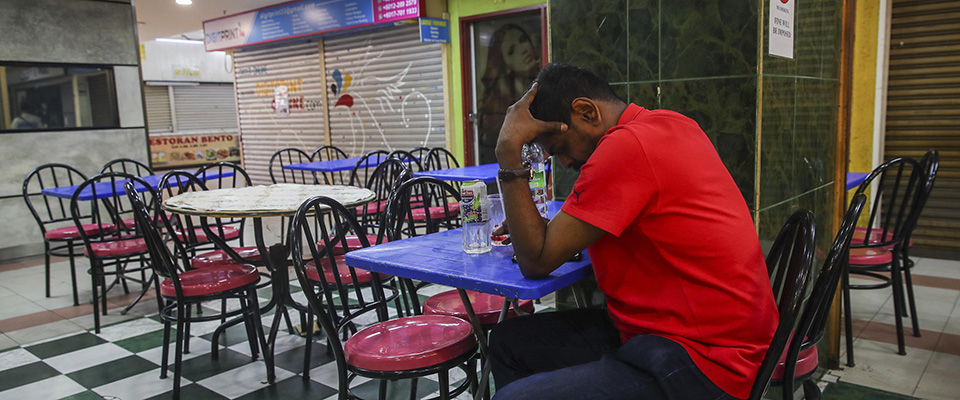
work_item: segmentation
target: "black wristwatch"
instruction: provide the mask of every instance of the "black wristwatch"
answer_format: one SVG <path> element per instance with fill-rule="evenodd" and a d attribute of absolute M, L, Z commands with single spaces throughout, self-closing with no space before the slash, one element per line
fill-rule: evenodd
<path fill-rule="evenodd" d="M 506 181 L 514 179 L 522 178 L 529 179 L 531 174 L 531 168 L 520 168 L 518 169 L 499 169 L 498 173 L 498 177 L 500 181 Z"/>

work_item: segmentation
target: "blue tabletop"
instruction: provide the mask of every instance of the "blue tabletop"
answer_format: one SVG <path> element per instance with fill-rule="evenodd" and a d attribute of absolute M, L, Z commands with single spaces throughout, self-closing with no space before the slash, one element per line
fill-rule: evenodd
<path fill-rule="evenodd" d="M 442 180 L 455 181 L 467 181 L 480 180 L 486 183 L 491 183 L 496 182 L 499 168 L 499 163 L 493 163 L 481 165 L 432 171 L 423 171 L 414 173 L 414 176 L 425 176 L 434 177 Z"/>
<path fill-rule="evenodd" d="M 460 288 L 520 299 L 536 299 L 577 282 L 592 273 L 588 255 L 584 252 L 582 261 L 565 263 L 545 279 L 533 280 L 524 278 L 517 265 L 511 261 L 513 246 L 494 247 L 490 252 L 477 255 L 466 254 L 461 247 L 461 229 L 447 231 L 390 242 L 346 253 L 346 263 L 353 267 Z M 562 203 L 554 201 L 549 203 L 550 214 L 555 215 Z"/>
<path fill-rule="evenodd" d="M 125 193 L 124 185 L 128 180 L 117 180 L 111 188 L 111 182 L 101 182 L 96 184 L 94 188 L 87 188 L 77 199 L 87 201 L 93 199 L 93 191 L 95 190 L 97 198 L 103 198 L 112 197 L 116 195 L 121 195 Z M 42 194 L 56 197 L 70 199 L 80 185 L 42 189 Z M 210 170 L 205 172 L 204 176 L 198 177 L 203 181 L 234 176 L 232 171 L 223 171 L 222 174 L 214 170 Z M 166 173 L 141 177 L 142 180 L 156 190 L 159 186 L 160 181 Z M 137 183 L 136 190 L 144 193 L 147 189 Z M 176 185 L 176 180 L 169 182 Z"/>
<path fill-rule="evenodd" d="M 335 160 L 317 161 L 303 163 L 284 165 L 282 169 L 311 171 L 318 172 L 332 172 L 348 170 L 352 170 L 356 164 L 362 157 L 355 157 L 349 158 Z M 369 160 L 371 166 L 378 165 L 376 157 Z"/>
<path fill-rule="evenodd" d="M 848 190 L 856 188 L 864 181 L 866 177 L 870 173 L 851 172 L 846 173 L 846 189 Z"/>

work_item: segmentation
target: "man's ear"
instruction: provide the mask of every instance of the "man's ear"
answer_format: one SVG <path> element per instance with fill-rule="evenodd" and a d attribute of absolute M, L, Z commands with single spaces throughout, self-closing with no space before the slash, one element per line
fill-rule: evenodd
<path fill-rule="evenodd" d="M 580 97 L 582 98 L 576 98 L 572 103 L 572 108 L 574 117 L 584 122 L 592 125 L 596 125 L 600 123 L 600 118 L 601 118 L 599 106 L 592 100 L 588 98 Z"/>

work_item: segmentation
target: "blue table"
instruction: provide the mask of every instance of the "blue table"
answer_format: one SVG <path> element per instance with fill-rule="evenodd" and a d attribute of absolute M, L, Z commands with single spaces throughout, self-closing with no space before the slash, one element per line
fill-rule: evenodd
<path fill-rule="evenodd" d="M 846 189 L 849 190 L 856 188 L 862 183 L 869 174 L 870 173 L 851 172 L 846 173 Z"/>
<path fill-rule="evenodd" d="M 82 192 L 78 198 L 79 200 L 88 201 L 93 199 L 92 193 L 95 189 L 98 198 L 105 198 L 112 197 L 116 194 L 124 194 L 125 190 L 123 186 L 128 180 L 124 179 L 113 182 L 102 182 L 95 184 L 93 188 L 89 187 Z M 79 185 L 70 186 L 42 189 L 41 194 L 60 198 L 71 199 Z M 205 172 L 204 176 L 197 176 L 204 181 L 225 178 L 233 176 L 233 172 L 225 170 L 222 174 L 216 171 L 211 170 Z M 155 191 L 159 186 L 160 181 L 165 174 L 156 174 L 140 178 L 146 183 L 150 185 Z M 144 192 L 148 190 L 137 183 L 136 188 L 138 192 Z"/>
<path fill-rule="evenodd" d="M 470 181 L 479 180 L 488 183 L 492 183 L 496 182 L 499 168 L 499 163 L 490 163 L 481 165 L 432 171 L 423 171 L 414 173 L 414 177 L 425 176 L 434 177 L 442 180 L 453 181 Z"/>
<path fill-rule="evenodd" d="M 348 266 L 439 284 L 456 287 L 464 304 L 475 332 L 480 340 L 481 352 L 485 358 L 488 352 L 484 332 L 475 314 L 465 290 L 469 290 L 502 296 L 511 299 L 536 299 L 573 284 L 592 273 L 589 257 L 585 252 L 581 261 L 573 261 L 565 263 L 544 279 L 533 280 L 524 278 L 517 265 L 510 260 L 513 254 L 512 246 L 495 247 L 488 253 L 473 255 L 466 254 L 461 247 L 462 236 L 460 228 L 447 231 L 379 244 L 374 246 L 349 252 L 345 255 L 345 261 Z M 549 201 L 547 214 L 552 218 L 559 210 L 563 202 Z M 487 362 L 481 375 L 480 388 L 485 388 L 490 363 Z M 501 312 L 501 319 L 507 310 L 506 305 Z M 484 391 L 477 392 L 476 399 L 480 398 Z"/>
<path fill-rule="evenodd" d="M 319 172 L 335 172 L 339 171 L 352 170 L 362 157 L 353 157 L 344 159 L 321 161 L 316 161 L 303 163 L 283 165 L 283 169 L 308 171 Z M 376 158 L 371 158 L 370 161 L 371 166 L 379 163 Z"/>

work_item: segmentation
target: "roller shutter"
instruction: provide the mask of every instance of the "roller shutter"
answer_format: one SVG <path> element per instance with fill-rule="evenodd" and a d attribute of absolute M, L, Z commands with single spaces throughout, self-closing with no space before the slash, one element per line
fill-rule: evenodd
<path fill-rule="evenodd" d="M 177 131 L 186 133 L 195 132 L 224 132 L 235 133 L 237 129 L 236 104 L 234 97 L 234 91 L 232 84 L 202 83 L 195 86 L 173 86 L 174 106 Z"/>
<path fill-rule="evenodd" d="M 153 134 L 166 133 L 173 132 L 173 124 L 170 100 L 169 86 L 145 86 L 144 91 L 146 106 L 148 129 L 148 133 Z"/>
<path fill-rule="evenodd" d="M 445 146 L 445 138 L 441 44 L 420 43 L 418 25 L 404 25 L 328 39 L 324 43 L 324 57 L 327 77 L 331 142 L 352 156 L 358 156 L 372 150 L 409 150 L 415 147 L 430 147 Z"/>
<path fill-rule="evenodd" d="M 236 87 L 239 118 L 239 126 L 244 167 L 250 175 L 255 184 L 271 184 L 268 170 L 269 159 L 277 150 L 287 147 L 297 147 L 309 153 L 325 143 L 323 114 L 321 97 L 323 89 L 318 42 L 294 43 L 262 48 L 239 50 L 234 53 Z M 285 116 L 277 115 L 273 108 L 274 88 L 279 85 L 287 86 L 290 100 L 290 114 Z"/>
<path fill-rule="evenodd" d="M 939 173 L 932 193 L 913 236 L 917 248 L 945 251 L 949 254 L 960 255 L 960 213 L 956 212 L 960 200 L 960 22 L 960 2 L 955 0 L 925 1 L 894 0 L 892 13 L 884 154 L 884 160 L 903 155 L 919 159 L 929 149 L 937 149 L 941 157 Z"/>

